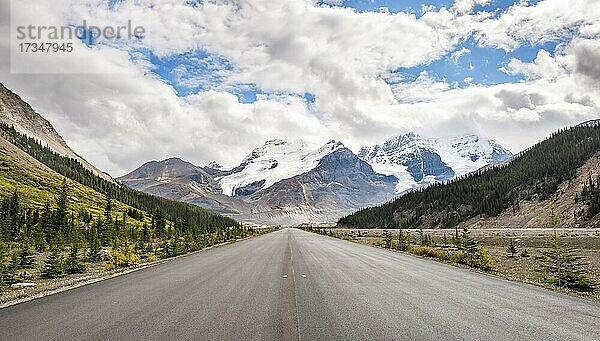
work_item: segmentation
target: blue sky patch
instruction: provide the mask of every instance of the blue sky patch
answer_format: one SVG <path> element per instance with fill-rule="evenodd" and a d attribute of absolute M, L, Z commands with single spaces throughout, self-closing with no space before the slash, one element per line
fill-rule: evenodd
<path fill-rule="evenodd" d="M 413 13 L 419 18 L 422 14 L 422 10 L 423 6 L 435 6 L 436 10 L 442 7 L 451 7 L 455 0 L 407 0 L 403 1 L 393 0 L 346 0 L 341 3 L 340 7 L 352 8 L 359 12 L 378 12 L 385 9 L 391 13 L 397 13 L 402 12 Z M 330 2 L 328 5 L 332 5 Z"/>
<path fill-rule="evenodd" d="M 355 9 L 358 12 L 377 12 L 385 9 L 391 13 L 405 12 L 409 13 L 413 13 L 418 17 L 422 16 L 423 12 L 423 6 L 433 6 L 434 10 L 438 10 L 443 7 L 448 8 L 453 6 L 455 0 L 405 0 L 401 1 L 395 0 L 345 0 L 338 6 Z M 494 13 L 494 15 L 499 15 L 504 12 L 511 6 L 519 1 L 514 0 L 492 0 L 488 5 L 476 5 L 474 9 L 475 13 L 483 11 Z M 529 0 L 530 5 L 536 4 L 540 0 Z M 332 3 L 327 1 L 320 1 L 321 4 L 325 3 L 332 6 Z"/>
<path fill-rule="evenodd" d="M 557 42 L 549 42 L 539 46 L 523 45 L 515 50 L 507 53 L 502 49 L 479 47 L 475 39 L 471 38 L 459 45 L 444 57 L 429 64 L 408 68 L 399 68 L 393 72 L 401 76 L 404 82 L 413 82 L 424 70 L 436 81 L 442 81 L 462 87 L 472 84 L 492 85 L 496 84 L 523 81 L 523 75 L 510 75 L 500 70 L 513 58 L 528 62 L 534 61 L 538 53 L 542 49 L 552 53 L 556 50 Z"/>
<path fill-rule="evenodd" d="M 134 50 L 131 54 L 134 58 L 143 59 L 151 63 L 154 67 L 153 72 L 159 77 L 176 90 L 178 96 L 186 96 L 191 94 L 213 89 L 222 85 L 225 81 L 227 76 L 234 68 L 228 60 L 215 54 L 211 54 L 203 50 L 196 50 L 178 54 L 161 57 L 156 56 L 151 50 Z"/>

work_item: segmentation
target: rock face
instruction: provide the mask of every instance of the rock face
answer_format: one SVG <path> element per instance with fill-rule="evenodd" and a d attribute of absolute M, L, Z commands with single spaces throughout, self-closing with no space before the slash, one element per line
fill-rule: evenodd
<path fill-rule="evenodd" d="M 17 95 L 8 89 L 2 84 L 0 84 L 0 122 L 12 126 L 21 133 L 37 139 L 59 154 L 71 158 L 78 160 L 84 167 L 103 178 L 110 181 L 113 181 L 109 175 L 99 170 L 74 152 L 66 143 L 49 122 L 33 110 L 31 106 L 25 102 Z"/>
<path fill-rule="evenodd" d="M 401 194 L 414 188 L 423 187 L 435 182 L 450 180 L 489 165 L 499 163 L 511 157 L 512 153 L 492 140 L 482 138 L 473 134 L 461 136 L 440 138 L 425 138 L 413 133 L 409 133 L 391 138 L 382 144 L 361 148 L 357 156 L 372 165 L 374 170 L 380 173 L 396 176 L 399 180 L 396 187 L 397 194 Z"/>

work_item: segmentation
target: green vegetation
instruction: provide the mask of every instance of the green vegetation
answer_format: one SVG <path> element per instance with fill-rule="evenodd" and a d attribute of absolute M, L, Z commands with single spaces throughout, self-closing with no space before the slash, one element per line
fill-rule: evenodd
<path fill-rule="evenodd" d="M 206 231 L 211 232 L 215 230 L 238 225 L 236 221 L 190 204 L 169 200 L 151 195 L 102 179 L 81 165 L 77 160 L 62 156 L 43 146 L 35 139 L 19 133 L 14 128 L 0 123 L 0 134 L 11 143 L 61 175 L 129 206 L 145 212 L 154 213 L 160 212 L 163 218 L 174 222 L 186 220 L 189 224 Z"/>
<path fill-rule="evenodd" d="M 541 264 L 539 269 L 543 274 L 546 282 L 561 288 L 568 288 L 576 291 L 589 292 L 594 292 L 597 287 L 597 283 L 587 277 L 585 269 L 587 264 L 581 260 L 584 258 L 578 255 L 578 250 L 569 246 L 556 234 L 549 236 L 547 248 L 540 251 L 539 259 Z"/>
<path fill-rule="evenodd" d="M 485 271 L 489 271 L 493 269 L 493 261 L 485 246 L 479 245 L 466 229 L 456 238 L 457 246 L 450 246 L 446 244 L 437 244 L 432 237 L 420 230 L 418 238 L 414 241 L 410 235 L 400 230 L 397 239 L 393 238 L 389 230 L 384 231 L 382 242 L 374 245 L 399 251 L 405 251 L 419 256 L 437 259 L 446 262 L 459 264 Z M 345 240 L 352 240 L 348 235 L 341 233 L 337 233 L 330 229 L 313 228 L 313 227 L 303 227 L 304 230 Z"/>
<path fill-rule="evenodd" d="M 511 258 L 515 258 L 515 257 L 518 252 L 517 245 L 514 239 L 512 238 L 511 238 L 508 243 L 506 247 L 507 252 L 510 256 Z"/>
<path fill-rule="evenodd" d="M 479 216 L 495 216 L 508 209 L 518 210 L 521 200 L 545 199 L 553 195 L 560 184 L 574 178 L 578 169 L 596 153 L 600 150 L 600 125 L 585 127 L 576 127 L 555 133 L 548 139 L 530 148 L 508 164 L 476 172 L 448 183 L 433 185 L 427 188 L 408 193 L 391 202 L 376 207 L 364 209 L 339 220 L 338 225 L 343 226 L 367 228 L 386 227 L 398 227 L 417 228 L 421 226 L 435 226 L 450 227 L 471 218 Z M 590 202 L 590 216 L 600 211 L 598 181 L 596 180 L 583 195 L 583 199 Z"/>
<path fill-rule="evenodd" d="M 39 278 L 55 278 L 84 272 L 96 263 L 103 262 L 106 269 L 135 266 L 140 263 L 180 255 L 230 240 L 260 233 L 243 227 L 233 220 L 192 205 L 168 200 L 145 194 L 102 179 L 81 166 L 76 160 L 63 157 L 42 146 L 35 140 L 18 133 L 11 127 L 0 125 L 0 135 L 61 175 L 52 172 L 19 155 L 14 150 L 0 147 L 0 291 L 12 283 L 35 280 Z"/>
<path fill-rule="evenodd" d="M 109 260 L 105 263 L 104 268 L 108 270 L 111 270 L 116 268 L 131 267 L 138 265 L 140 261 L 140 257 L 138 255 L 131 247 L 127 246 L 123 246 L 113 250 L 109 254 Z"/>

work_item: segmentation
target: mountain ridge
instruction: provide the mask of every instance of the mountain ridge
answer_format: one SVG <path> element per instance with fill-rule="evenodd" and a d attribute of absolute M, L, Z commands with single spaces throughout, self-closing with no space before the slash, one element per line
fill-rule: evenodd
<path fill-rule="evenodd" d="M 54 151 L 61 155 L 75 159 L 95 174 L 108 181 L 114 181 L 111 176 L 100 170 L 73 151 L 55 129 L 48 120 L 39 114 L 26 102 L 18 95 L 10 90 L 0 83 L 0 122 L 13 127 L 19 132 L 43 142 Z"/>
<path fill-rule="evenodd" d="M 358 209 L 387 202 L 399 194 L 398 186 L 407 184 L 393 172 L 386 174 L 374 164 L 369 163 L 365 156 L 356 155 L 341 142 L 332 139 L 320 146 L 298 139 L 290 140 L 272 139 L 266 141 L 262 146 L 255 148 L 235 167 L 228 169 L 220 168 L 214 161 L 205 166 L 197 166 L 177 158 L 149 162 L 117 180 L 126 185 L 152 194 L 196 204 L 239 219 L 260 223 L 268 222 L 273 224 L 290 223 L 331 222 Z M 442 156 L 438 155 L 438 149 L 429 148 L 431 144 L 439 139 L 426 139 L 412 133 L 391 138 L 397 147 L 405 151 L 416 143 L 427 146 L 415 154 L 422 158 L 425 153 L 438 162 L 442 171 L 437 173 L 438 177 L 419 184 L 407 173 L 411 182 L 409 188 L 424 187 L 432 183 L 454 179 L 456 175 L 466 173 L 457 163 L 447 163 L 458 169 L 456 173 L 449 165 L 442 162 Z M 465 168 L 469 171 L 495 160 L 492 151 L 496 148 L 504 152 L 504 148 L 492 141 L 472 134 L 450 139 L 450 143 L 467 145 L 464 158 L 469 157 L 479 162 Z M 168 167 L 180 167 L 170 171 Z"/>

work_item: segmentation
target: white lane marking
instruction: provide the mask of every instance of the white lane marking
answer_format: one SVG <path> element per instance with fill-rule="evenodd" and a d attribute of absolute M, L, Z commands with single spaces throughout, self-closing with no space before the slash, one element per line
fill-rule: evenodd
<path fill-rule="evenodd" d="M 284 273 L 283 278 L 287 278 L 288 276 L 289 275 L 285 274 Z"/>
<path fill-rule="evenodd" d="M 307 276 L 305 274 L 301 274 L 301 277 L 306 278 Z"/>

